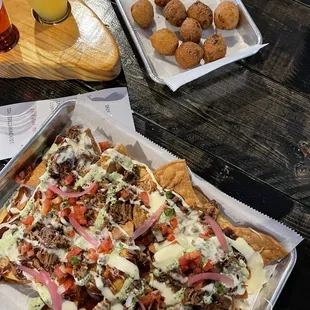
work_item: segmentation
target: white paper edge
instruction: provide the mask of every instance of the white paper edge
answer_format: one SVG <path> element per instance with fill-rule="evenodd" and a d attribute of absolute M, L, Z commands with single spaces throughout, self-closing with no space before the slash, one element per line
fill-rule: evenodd
<path fill-rule="evenodd" d="M 262 48 L 268 45 L 268 44 L 259 44 L 252 46 L 240 51 L 240 53 L 230 56 L 225 57 L 214 62 L 197 67 L 182 73 L 163 80 L 172 91 L 176 91 L 181 86 L 194 80 L 215 70 L 223 66 L 234 62 L 241 59 L 251 56 L 255 54 Z"/>

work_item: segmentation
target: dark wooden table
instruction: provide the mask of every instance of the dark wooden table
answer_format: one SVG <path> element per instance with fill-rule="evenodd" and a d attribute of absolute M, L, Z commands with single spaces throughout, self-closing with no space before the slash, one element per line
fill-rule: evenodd
<path fill-rule="evenodd" d="M 166 86 L 155 84 L 148 76 L 141 60 L 126 29 L 115 4 L 105 0 L 88 0 L 87 3 L 108 26 L 119 44 L 122 58 L 123 71 L 115 81 L 99 83 L 88 83 L 81 81 L 47 81 L 24 78 L 13 80 L 0 79 L 0 105 L 66 96 L 110 87 L 127 86 L 133 111 L 136 130 L 178 156 L 187 159 L 192 170 L 225 192 L 282 222 L 299 232 L 306 239 L 299 247 L 297 264 L 274 309 L 286 310 L 309 309 L 309 295 L 308 291 L 310 275 L 310 96 L 310 0 L 244 0 L 245 5 L 261 31 L 264 39 L 269 45 L 256 55 L 247 59 L 224 67 L 181 88 L 173 94 Z"/>

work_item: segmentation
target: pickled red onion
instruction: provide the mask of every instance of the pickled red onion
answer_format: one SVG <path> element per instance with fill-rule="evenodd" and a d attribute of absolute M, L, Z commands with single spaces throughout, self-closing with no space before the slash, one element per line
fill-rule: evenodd
<path fill-rule="evenodd" d="M 26 273 L 30 275 L 41 282 L 42 282 L 42 279 L 40 274 L 39 271 L 20 265 L 21 266 L 18 266 L 19 269 Z"/>
<path fill-rule="evenodd" d="M 96 240 L 89 234 L 86 231 L 77 221 L 77 220 L 73 218 L 69 218 L 69 220 L 71 224 L 82 237 L 91 244 L 95 246 L 96 248 L 99 244 L 100 243 Z"/>
<path fill-rule="evenodd" d="M 211 227 L 219 242 L 225 253 L 229 252 L 228 251 L 228 247 L 226 238 L 221 228 L 217 222 L 211 217 L 207 215 L 206 217 L 206 221 Z"/>
<path fill-rule="evenodd" d="M 222 282 L 230 286 L 234 286 L 234 282 L 232 278 L 222 274 L 218 273 L 206 272 L 208 273 L 203 273 L 199 274 L 189 277 L 188 284 L 189 286 L 199 281 L 204 280 L 212 280 Z"/>
<path fill-rule="evenodd" d="M 93 188 L 97 185 L 95 181 L 92 185 L 83 191 L 81 192 L 65 192 L 58 188 L 57 186 L 50 184 L 47 185 L 48 189 L 49 189 L 55 193 L 61 196 L 71 198 L 77 198 L 89 193 Z"/>
<path fill-rule="evenodd" d="M 142 310 L 146 310 L 146 309 L 143 303 L 139 300 L 138 301 L 138 302 Z"/>
<path fill-rule="evenodd" d="M 144 233 L 157 221 L 161 214 L 163 210 L 166 206 L 164 205 L 162 205 L 159 209 L 146 220 L 134 233 L 133 236 L 134 241 L 136 239 Z"/>
<path fill-rule="evenodd" d="M 41 270 L 40 273 L 42 280 L 43 283 L 47 288 L 49 292 L 52 302 L 52 306 L 53 310 L 61 310 L 62 308 L 62 300 L 61 296 L 58 292 L 58 288 L 54 281 L 53 282 L 49 275 L 45 270 Z"/>

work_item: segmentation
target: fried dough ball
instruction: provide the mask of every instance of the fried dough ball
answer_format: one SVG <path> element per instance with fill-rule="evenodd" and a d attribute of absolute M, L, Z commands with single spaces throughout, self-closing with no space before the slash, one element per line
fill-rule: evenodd
<path fill-rule="evenodd" d="M 202 36 L 202 29 L 199 22 L 196 20 L 192 18 L 187 18 L 183 23 L 180 29 L 180 34 L 183 41 L 184 42 L 190 42 L 199 43 Z"/>
<path fill-rule="evenodd" d="M 202 47 L 195 43 L 191 42 L 185 42 L 180 45 L 180 46 L 176 51 L 175 58 L 176 56 L 176 61 L 178 62 L 179 66 L 185 69 L 193 67 L 199 64 L 200 62 L 203 57 L 203 51 Z"/>
<path fill-rule="evenodd" d="M 167 5 L 171 0 L 156 0 L 154 1 L 157 6 L 162 6 L 163 7 Z"/>
<path fill-rule="evenodd" d="M 170 30 L 166 29 L 162 29 L 157 31 L 150 37 L 150 39 L 151 43 L 155 50 L 161 54 L 166 56 L 170 56 L 175 54 L 177 48 L 179 43 L 178 39 L 175 33 Z"/>
<path fill-rule="evenodd" d="M 172 0 L 168 2 L 168 3 L 165 7 L 163 12 L 164 16 L 169 23 L 174 26 L 180 27 L 186 18 L 187 17 L 186 10 L 186 9 L 183 3 L 179 0 Z"/>
<path fill-rule="evenodd" d="M 226 54 L 227 50 L 227 46 L 225 41 L 221 34 L 219 35 L 215 34 L 206 39 L 204 43 L 204 59 L 205 63 L 207 63 L 223 58 Z"/>
<path fill-rule="evenodd" d="M 149 27 L 152 23 L 154 19 L 154 12 L 152 4 L 147 0 L 138 0 L 131 8 L 131 13 L 134 20 L 141 28 L 145 29 Z"/>
<path fill-rule="evenodd" d="M 218 5 L 214 12 L 214 20 L 215 24 L 218 29 L 227 30 L 235 29 L 238 24 L 239 20 L 239 10 L 237 5 L 233 2 L 223 2 Z"/>
<path fill-rule="evenodd" d="M 209 6 L 199 1 L 197 1 L 194 3 L 188 8 L 187 13 L 188 17 L 195 19 L 201 24 L 202 29 L 206 29 L 209 28 L 213 21 L 213 15 L 212 11 Z"/>

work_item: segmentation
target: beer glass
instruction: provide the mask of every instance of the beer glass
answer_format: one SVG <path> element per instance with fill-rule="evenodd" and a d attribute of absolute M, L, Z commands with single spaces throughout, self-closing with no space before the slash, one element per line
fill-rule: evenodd
<path fill-rule="evenodd" d="M 17 28 L 12 24 L 8 15 L 6 9 L 4 5 L 3 0 L 0 0 L 0 53 L 8 52 L 10 50 L 18 43 L 19 37 L 19 32 Z"/>
<path fill-rule="evenodd" d="M 49 24 L 51 25 L 56 24 L 66 19 L 70 12 L 70 6 L 67 0 L 28 0 L 28 1 L 34 12 L 34 16 L 37 17 L 38 21 L 45 24 Z"/>

